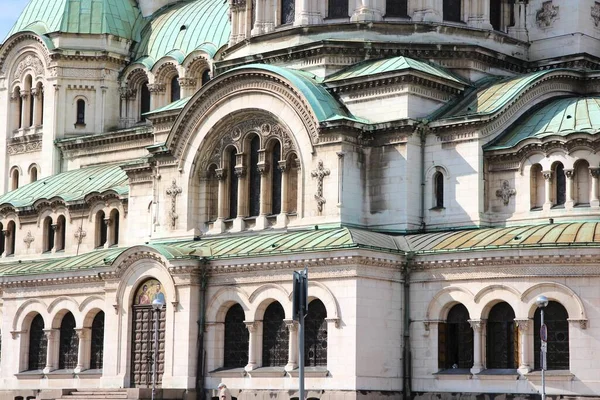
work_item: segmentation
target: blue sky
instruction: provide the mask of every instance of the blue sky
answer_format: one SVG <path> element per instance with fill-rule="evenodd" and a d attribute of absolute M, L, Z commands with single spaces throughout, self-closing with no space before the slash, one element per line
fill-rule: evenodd
<path fill-rule="evenodd" d="M 3 42 L 6 36 L 12 27 L 27 4 L 29 0 L 0 0 L 0 43 Z"/>

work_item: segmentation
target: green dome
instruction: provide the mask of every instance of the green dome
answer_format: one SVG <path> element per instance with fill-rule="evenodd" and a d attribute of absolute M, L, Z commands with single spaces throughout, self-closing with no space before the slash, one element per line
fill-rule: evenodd
<path fill-rule="evenodd" d="M 213 56 L 219 48 L 228 43 L 231 27 L 228 16 L 228 5 L 226 0 L 195 0 L 178 3 L 154 15 L 142 33 L 143 39 L 136 48 L 136 60 L 151 69 L 155 62 L 165 56 L 169 55 L 181 63 L 185 57 L 195 50 L 204 50 Z"/>
<path fill-rule="evenodd" d="M 144 20 L 135 0 L 31 0 L 10 32 L 9 37 L 17 32 L 32 31 L 38 34 L 56 32 L 86 34 L 109 34 L 135 41 L 140 41 L 140 33 L 145 24 Z"/>

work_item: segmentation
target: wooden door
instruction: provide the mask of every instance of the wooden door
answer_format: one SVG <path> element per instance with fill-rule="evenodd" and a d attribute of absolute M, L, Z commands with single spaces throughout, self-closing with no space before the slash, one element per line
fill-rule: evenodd
<path fill-rule="evenodd" d="M 165 306 L 159 311 L 154 311 L 150 305 L 133 305 L 133 321 L 131 367 L 131 386 L 139 388 L 152 388 L 152 372 L 154 352 L 154 336 L 156 316 L 159 315 L 158 330 L 158 350 L 157 365 L 156 386 L 160 388 L 162 381 L 162 377 L 164 369 L 164 355 L 166 308 Z"/>

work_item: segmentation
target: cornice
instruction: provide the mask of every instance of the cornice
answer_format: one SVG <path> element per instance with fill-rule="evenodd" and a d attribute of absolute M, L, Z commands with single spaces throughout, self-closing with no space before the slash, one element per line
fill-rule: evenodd
<path fill-rule="evenodd" d="M 64 140 L 55 142 L 56 146 L 64 152 L 67 152 L 80 149 L 88 149 L 96 147 L 104 147 L 108 145 L 112 145 L 118 143 L 138 142 L 141 140 L 153 140 L 153 128 L 148 126 L 146 127 L 113 132 L 97 135 L 90 137 L 78 137 L 77 140 Z"/>

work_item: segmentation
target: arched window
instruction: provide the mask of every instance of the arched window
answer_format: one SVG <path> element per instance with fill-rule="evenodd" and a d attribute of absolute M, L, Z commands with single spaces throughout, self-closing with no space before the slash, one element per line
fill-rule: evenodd
<path fill-rule="evenodd" d="M 22 127 L 23 100 L 22 93 L 22 89 L 19 87 L 15 87 L 13 94 L 14 107 L 12 115 L 14 122 L 12 125 L 14 129 L 21 129 Z"/>
<path fill-rule="evenodd" d="M 105 221 L 105 215 L 104 211 L 99 211 L 96 215 L 96 248 L 104 247 L 107 241 L 107 225 Z"/>
<path fill-rule="evenodd" d="M 348 4 L 348 0 L 328 0 L 328 18 L 348 18 L 349 16 Z"/>
<path fill-rule="evenodd" d="M 6 243 L 6 256 L 9 256 L 14 255 L 16 248 L 15 250 L 16 238 L 16 225 L 14 221 L 10 221 L 7 225 L 6 236 L 7 236 Z"/>
<path fill-rule="evenodd" d="M 555 189 L 555 203 L 554 205 L 559 207 L 564 206 L 566 199 L 566 179 L 564 169 L 564 167 L 562 163 L 559 162 L 554 164 L 553 173 L 554 177 Z"/>
<path fill-rule="evenodd" d="M 213 164 L 209 167 L 207 174 L 206 187 L 206 221 L 215 221 L 218 217 L 218 200 L 219 182 L 217 178 L 217 165 Z"/>
<path fill-rule="evenodd" d="M 583 206 L 589 206 L 590 202 L 591 189 L 590 180 L 589 163 L 585 160 L 579 160 L 574 164 L 575 201 L 576 205 Z"/>
<path fill-rule="evenodd" d="M 141 86 L 140 93 L 140 111 L 139 120 L 141 121 L 145 120 L 144 114 L 150 112 L 151 102 L 151 95 L 148 86 L 148 82 L 144 82 Z"/>
<path fill-rule="evenodd" d="M 170 88 L 170 102 L 174 102 L 180 99 L 181 97 L 181 89 L 178 76 L 176 76 L 171 79 Z"/>
<path fill-rule="evenodd" d="M 235 172 L 236 160 L 236 151 L 234 147 L 228 151 L 228 169 L 229 191 L 229 218 L 236 218 L 238 210 L 238 182 L 239 178 Z"/>
<path fill-rule="evenodd" d="M 274 302 L 269 305 L 265 311 L 263 319 L 263 335 L 262 364 L 264 367 L 271 366 L 286 366 L 288 359 L 288 350 L 289 336 L 284 319 L 284 311 L 282 306 L 278 302 Z"/>
<path fill-rule="evenodd" d="M 273 146 L 271 153 L 271 159 L 272 171 L 271 175 L 272 179 L 271 185 L 272 189 L 271 194 L 271 203 L 272 207 L 271 214 L 275 215 L 281 213 L 282 197 L 282 172 L 279 166 L 279 162 L 281 159 L 281 146 L 278 140 Z"/>
<path fill-rule="evenodd" d="M 75 125 L 84 126 L 85 126 L 85 114 L 86 104 L 84 100 L 80 99 L 76 101 L 76 112 L 77 112 Z"/>
<path fill-rule="evenodd" d="M 51 217 L 45 217 L 43 224 L 43 252 L 51 252 L 54 247 L 54 243 L 55 239 L 53 222 Z"/>
<path fill-rule="evenodd" d="M 281 4 L 280 23 L 281 25 L 290 24 L 294 22 L 295 16 L 295 0 L 281 0 Z"/>
<path fill-rule="evenodd" d="M 211 79 L 210 72 L 208 69 L 204 71 L 202 75 L 202 84 L 203 86 L 209 82 Z"/>
<path fill-rule="evenodd" d="M 473 367 L 473 355 L 474 347 L 473 340 L 474 334 L 469 322 L 469 313 L 465 306 L 461 304 L 456 304 L 450 310 L 446 322 L 438 323 L 438 367 L 441 369 L 467 369 Z"/>
<path fill-rule="evenodd" d="M 120 219 L 120 214 L 117 209 L 113 209 L 110 214 L 110 235 L 109 246 L 118 245 L 119 241 Z"/>
<path fill-rule="evenodd" d="M 433 180 L 434 186 L 434 207 L 439 209 L 444 208 L 444 175 L 439 171 L 434 174 Z"/>
<path fill-rule="evenodd" d="M 26 95 L 27 97 L 25 101 L 27 102 L 27 106 L 25 111 L 27 112 L 26 119 L 26 127 L 32 127 L 34 124 L 34 99 L 33 92 L 32 79 L 31 75 L 28 75 L 25 80 Z"/>
<path fill-rule="evenodd" d="M 5 250 L 5 238 L 4 227 L 2 223 L 0 223 L 0 257 L 2 256 Z"/>
<path fill-rule="evenodd" d="M 443 0 L 443 20 L 453 22 L 462 22 L 462 0 Z"/>
<path fill-rule="evenodd" d="M 249 179 L 249 216 L 254 217 L 260 214 L 261 179 L 261 177 L 258 168 L 260 144 L 260 139 L 258 136 L 254 136 L 250 143 L 249 169 L 248 173 Z"/>
<path fill-rule="evenodd" d="M 246 366 L 248 362 L 249 338 L 249 332 L 244 322 L 245 318 L 245 314 L 243 308 L 238 304 L 231 306 L 226 315 L 225 320 L 224 345 L 224 368 L 240 368 Z"/>
<path fill-rule="evenodd" d="M 487 344 L 486 349 L 487 363 L 486 365 L 488 369 L 516 369 L 518 360 L 517 354 L 518 350 L 518 335 L 516 331 L 516 326 L 514 322 L 515 316 L 514 311 L 508 303 L 504 302 L 500 302 L 493 307 L 490 311 L 487 323 Z"/>
<path fill-rule="evenodd" d="M 33 166 L 30 169 L 30 183 L 36 182 L 38 178 L 38 172 L 37 167 Z"/>
<path fill-rule="evenodd" d="M 47 347 L 47 339 L 44 330 L 44 321 L 41 315 L 37 314 L 33 319 L 30 326 L 29 335 L 28 370 L 33 371 L 38 370 L 42 370 L 46 367 Z"/>
<path fill-rule="evenodd" d="M 548 347 L 547 356 L 547 370 L 570 370 L 569 343 L 569 337 L 568 314 L 566 310 L 560 303 L 553 301 L 549 301 L 548 305 L 544 309 L 544 322 L 547 327 L 548 337 L 547 343 Z M 535 311 L 534 320 L 534 339 L 535 369 L 541 369 L 541 365 L 539 356 L 541 343 L 539 334 L 541 323 L 541 312 L 539 308 Z"/>
<path fill-rule="evenodd" d="M 14 190 L 18 189 L 19 185 L 19 172 L 18 168 L 14 168 L 11 174 L 11 189 Z"/>
<path fill-rule="evenodd" d="M 103 359 L 104 337 L 104 323 L 105 315 L 103 311 L 99 311 L 94 318 L 91 329 L 91 348 L 90 365 L 90 369 L 95 370 L 103 368 Z"/>
<path fill-rule="evenodd" d="M 35 97 L 36 95 L 35 125 L 39 126 L 43 125 L 44 107 L 44 90 L 43 85 L 40 81 L 36 88 L 36 92 Z"/>
<path fill-rule="evenodd" d="M 296 213 L 298 209 L 298 181 L 299 165 L 299 161 L 296 154 L 292 153 L 289 157 L 286 163 L 286 171 L 288 182 L 287 193 L 283 194 L 286 196 L 286 208 L 288 213 Z"/>
<path fill-rule="evenodd" d="M 385 17 L 408 17 L 408 0 L 386 0 L 386 10 Z"/>
<path fill-rule="evenodd" d="M 66 218 L 62 215 L 57 218 L 56 229 L 56 238 L 57 240 L 55 246 L 57 251 L 64 251 L 66 244 Z"/>
<path fill-rule="evenodd" d="M 543 206 L 545 199 L 545 185 L 541 164 L 534 164 L 530 170 L 530 206 L 531 210 L 541 210 Z"/>
<path fill-rule="evenodd" d="M 76 327 L 75 319 L 72 313 L 70 311 L 63 317 L 60 328 L 59 359 L 58 368 L 62 370 L 65 369 L 76 369 L 78 358 L 78 346 L 79 342 L 78 337 L 75 331 L 75 325 Z"/>
<path fill-rule="evenodd" d="M 320 300 L 316 299 L 310 302 L 308 306 L 308 312 L 305 319 L 305 366 L 309 367 L 316 366 L 327 366 L 327 348 L 328 342 L 327 327 L 327 323 L 326 319 L 327 315 L 326 308 Z"/>

